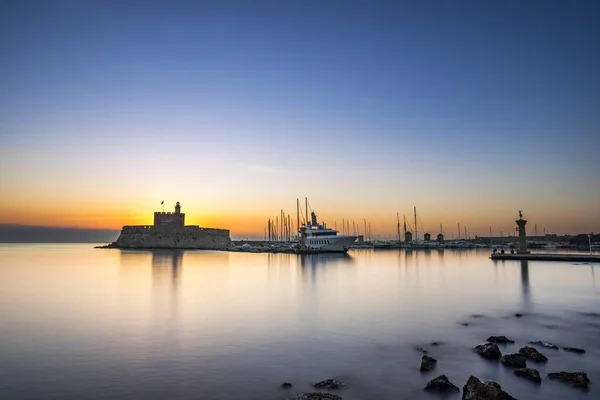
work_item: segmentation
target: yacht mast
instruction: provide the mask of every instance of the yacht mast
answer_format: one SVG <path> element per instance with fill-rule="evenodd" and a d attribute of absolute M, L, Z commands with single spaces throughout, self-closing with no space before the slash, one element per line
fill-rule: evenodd
<path fill-rule="evenodd" d="M 400 223 L 399 218 L 399 213 L 397 213 L 397 227 L 398 241 L 400 244 L 401 240 Z"/>

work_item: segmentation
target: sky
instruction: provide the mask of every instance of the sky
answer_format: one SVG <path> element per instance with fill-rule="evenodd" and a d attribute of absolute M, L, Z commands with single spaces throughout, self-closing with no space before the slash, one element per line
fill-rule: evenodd
<path fill-rule="evenodd" d="M 187 223 L 230 229 L 233 236 L 262 236 L 267 222 L 283 209 L 295 218 L 297 198 L 308 197 L 312 209 L 330 226 L 341 225 L 341 220 L 370 221 L 373 235 L 395 235 L 397 214 L 411 218 L 415 205 L 423 228 L 437 235 L 441 223 L 447 236 L 456 233 L 458 222 L 472 235 L 509 234 L 521 208 L 532 229 L 563 233 L 600 231 L 600 2 L 590 1 L 260 1 L 0 1 L 0 223 L 111 229 L 134 224 L 152 224 L 153 211 L 169 210 L 180 200 Z"/>

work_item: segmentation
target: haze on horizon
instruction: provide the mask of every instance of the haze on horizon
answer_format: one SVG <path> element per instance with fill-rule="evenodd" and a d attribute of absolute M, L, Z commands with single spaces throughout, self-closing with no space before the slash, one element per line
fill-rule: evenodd
<path fill-rule="evenodd" d="M 316 212 L 331 225 L 344 219 L 370 222 L 373 234 L 395 235 L 397 212 L 410 218 L 416 205 L 424 228 L 437 234 L 441 222 L 449 236 L 459 222 L 472 234 L 511 233 L 518 210 L 523 208 L 532 234 L 534 225 L 558 234 L 600 231 L 600 2 L 533 1 L 478 2 L 474 1 L 335 1 L 321 2 L 241 1 L 206 2 L 50 1 L 2 1 L 0 10 L 0 224 L 13 224 L 116 229 L 128 224 L 150 224 L 163 199 L 167 211 L 179 200 L 190 224 L 228 228 L 234 237 L 262 234 L 268 218 L 277 216 L 281 208 L 295 216 L 296 198 L 307 196 Z"/>

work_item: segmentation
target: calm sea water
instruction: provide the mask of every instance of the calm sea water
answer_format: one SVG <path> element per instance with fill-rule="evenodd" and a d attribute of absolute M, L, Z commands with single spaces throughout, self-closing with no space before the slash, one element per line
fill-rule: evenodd
<path fill-rule="evenodd" d="M 304 256 L 193 251 L 127 251 L 94 249 L 89 245 L 27 245 L 0 245 L 0 399 L 99 399 L 106 398 L 281 399 L 311 390 L 311 383 L 329 378 L 345 379 L 349 386 L 338 393 L 345 399 L 437 399 L 421 390 L 429 379 L 443 373 L 461 389 L 470 375 L 499 382 L 505 390 L 519 399 L 600 399 L 600 315 L 600 290 L 600 265 L 535 262 L 494 262 L 488 259 L 489 251 L 387 251 L 357 250 L 345 255 Z M 586 355 L 542 349 L 551 361 L 537 367 L 541 373 L 585 370 L 593 383 L 588 393 L 545 379 L 540 386 L 516 377 L 499 363 L 484 360 L 470 350 L 489 335 L 505 335 L 517 341 L 502 352 L 514 352 L 529 341 L 541 340 L 587 349 Z M 439 363 L 432 373 L 419 374 L 421 354 L 414 347 L 426 347 Z M 293 390 L 279 389 L 282 382 L 294 383 Z M 431 347 L 431 341 L 445 342 L 440 347 Z M 526 315 L 515 319 L 516 312 Z"/>

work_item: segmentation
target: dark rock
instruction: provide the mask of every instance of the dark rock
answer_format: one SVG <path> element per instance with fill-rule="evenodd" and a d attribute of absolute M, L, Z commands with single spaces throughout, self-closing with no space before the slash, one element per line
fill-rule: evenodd
<path fill-rule="evenodd" d="M 333 389 L 340 389 L 346 386 L 347 385 L 343 382 L 339 380 L 335 379 L 328 379 L 323 381 L 315 383 L 313 386 L 316 388 Z"/>
<path fill-rule="evenodd" d="M 443 344 L 445 342 L 433 342 L 429 344 L 432 346 L 439 346 Z"/>
<path fill-rule="evenodd" d="M 310 393 L 303 393 L 296 396 L 290 399 L 291 400 L 342 400 L 342 397 L 332 394 L 320 392 L 312 392 Z"/>
<path fill-rule="evenodd" d="M 431 357 L 424 355 L 422 358 L 420 369 L 421 372 L 426 372 L 430 371 L 435 368 L 437 361 L 437 360 Z"/>
<path fill-rule="evenodd" d="M 501 344 L 514 343 L 514 341 L 510 339 L 509 339 L 505 336 L 490 336 L 487 340 L 488 342 L 497 343 Z"/>
<path fill-rule="evenodd" d="M 479 314 L 474 314 L 470 316 L 472 317 L 470 318 L 482 318 L 486 316 Z"/>
<path fill-rule="evenodd" d="M 487 358 L 493 359 L 497 359 L 502 355 L 497 345 L 493 343 L 484 343 L 486 344 L 479 345 L 475 347 L 475 351 L 480 355 Z"/>
<path fill-rule="evenodd" d="M 537 362 L 547 362 L 548 358 L 541 353 L 536 349 L 533 347 L 526 346 L 520 349 L 519 348 L 519 353 L 523 354 L 528 359 Z"/>
<path fill-rule="evenodd" d="M 568 352 L 573 352 L 579 354 L 584 354 L 586 351 L 583 349 L 571 347 L 563 347 L 564 350 Z"/>
<path fill-rule="evenodd" d="M 414 347 L 415 350 L 420 352 L 424 354 L 426 354 L 429 352 L 423 348 L 419 347 Z"/>
<path fill-rule="evenodd" d="M 460 322 L 459 324 L 463 326 L 468 327 L 469 325 L 469 323 L 465 322 Z"/>
<path fill-rule="evenodd" d="M 541 378 L 538 371 L 536 369 L 526 368 L 521 368 L 514 370 L 515 375 L 528 379 L 537 383 L 541 383 Z"/>
<path fill-rule="evenodd" d="M 560 349 L 555 345 L 551 343 L 547 342 L 539 341 L 535 341 L 537 342 L 529 342 L 529 344 L 530 344 L 543 347 L 552 349 L 556 350 Z"/>
<path fill-rule="evenodd" d="M 579 388 L 587 389 L 590 381 L 585 372 L 561 372 L 557 373 L 549 373 L 548 376 L 550 379 L 554 379 L 562 381 L 571 385 L 572 386 Z"/>
<path fill-rule="evenodd" d="M 285 382 L 281 384 L 281 387 L 285 389 L 289 389 L 292 388 L 293 385 L 292 384 L 288 382 Z"/>
<path fill-rule="evenodd" d="M 586 313 L 581 313 L 585 316 L 592 317 L 600 317 L 600 313 L 590 312 Z"/>
<path fill-rule="evenodd" d="M 462 400 L 517 400 L 501 389 L 501 387 L 498 383 L 490 381 L 483 383 L 478 378 L 471 376 L 463 388 Z"/>
<path fill-rule="evenodd" d="M 425 390 L 445 393 L 450 392 L 457 392 L 461 390 L 458 387 L 451 383 L 445 375 L 441 375 L 428 382 L 424 389 Z"/>
<path fill-rule="evenodd" d="M 518 353 L 513 353 L 515 354 L 510 354 L 502 355 L 500 359 L 501 363 L 506 366 L 509 367 L 522 368 L 526 368 L 526 356 L 522 354 Z"/>
<path fill-rule="evenodd" d="M 513 315 L 517 318 L 519 318 L 523 317 L 523 314 L 519 313 L 515 313 L 517 314 Z"/>

